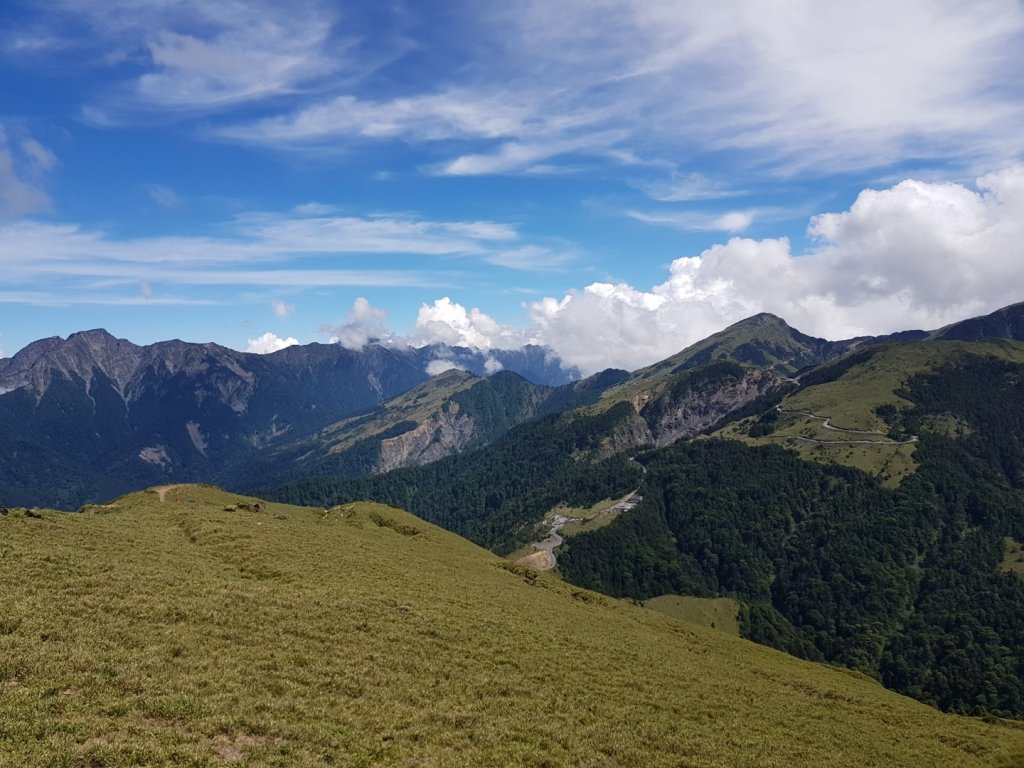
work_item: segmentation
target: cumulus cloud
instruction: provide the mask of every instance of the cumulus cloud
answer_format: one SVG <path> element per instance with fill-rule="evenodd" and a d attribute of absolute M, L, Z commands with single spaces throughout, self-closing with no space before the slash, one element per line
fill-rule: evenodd
<path fill-rule="evenodd" d="M 463 366 L 452 360 L 442 359 L 438 359 L 429 362 L 426 367 L 426 371 L 429 376 L 435 376 L 450 370 L 466 370 Z"/>
<path fill-rule="evenodd" d="M 275 316 L 282 319 L 286 318 L 292 315 L 295 310 L 295 306 L 278 299 L 274 299 L 271 303 L 272 310 Z"/>
<path fill-rule="evenodd" d="M 1024 299 L 1024 166 L 1017 166 L 979 178 L 974 189 L 959 184 L 904 181 L 886 190 L 864 190 L 848 211 L 814 216 L 808 229 L 817 242 L 809 253 L 795 255 L 788 240 L 734 238 L 694 256 L 674 260 L 667 280 L 645 291 L 625 284 L 595 283 L 561 298 L 546 298 L 530 305 L 534 335 L 562 358 L 587 373 L 612 365 L 633 369 L 657 361 L 734 322 L 761 311 L 773 312 L 804 332 L 835 339 L 915 328 L 930 329 Z"/>
<path fill-rule="evenodd" d="M 387 310 L 375 307 L 366 298 L 358 297 L 348 313 L 346 322 L 336 326 L 325 324 L 320 327 L 321 332 L 330 334 L 332 343 L 338 343 L 349 349 L 357 350 L 362 348 L 371 341 L 388 341 L 394 338 L 387 324 Z"/>
<path fill-rule="evenodd" d="M 503 370 L 504 367 L 502 363 L 493 357 L 489 356 L 484 360 L 484 369 L 486 374 L 490 375 Z"/>
<path fill-rule="evenodd" d="M 408 346 L 421 347 L 434 344 L 465 347 L 481 350 L 519 348 L 532 341 L 530 334 L 522 329 L 501 323 L 477 308 L 469 309 L 447 297 L 440 298 L 429 304 L 421 304 L 413 330 L 407 335 L 394 332 L 388 325 L 388 311 L 372 305 L 367 299 L 361 297 L 356 299 L 347 315 L 346 322 L 339 325 L 323 324 L 319 331 L 330 335 L 331 341 L 351 349 L 359 349 L 371 342 L 404 347 Z M 501 370 L 501 363 L 490 357 L 484 362 L 488 373 Z M 446 364 L 455 365 L 452 361 L 440 360 L 433 362 Z"/>
<path fill-rule="evenodd" d="M 266 354 L 278 351 L 287 347 L 301 343 L 295 337 L 281 338 L 271 332 L 267 332 L 256 338 L 248 340 L 247 353 Z"/>
<path fill-rule="evenodd" d="M 501 323 L 478 308 L 469 309 L 447 296 L 421 306 L 412 333 L 398 337 L 386 328 L 386 313 L 363 300 L 356 301 L 347 324 L 329 330 L 344 343 L 359 347 L 373 337 L 416 346 L 437 343 L 487 350 L 519 348 L 528 343 L 545 344 L 566 363 L 587 374 L 609 367 L 635 369 L 659 360 L 758 311 L 775 313 L 803 332 L 830 339 L 880 334 L 913 328 L 932 329 L 1024 299 L 1024 164 L 980 177 L 974 186 L 906 180 L 886 189 L 862 191 L 848 211 L 821 214 L 810 219 L 811 249 L 797 254 L 787 238 L 756 239 L 735 237 L 695 255 L 674 259 L 664 281 L 647 289 L 623 283 L 597 282 L 558 298 L 548 297 L 527 305 L 530 323 L 526 329 Z M 496 359 L 487 371 L 499 369 Z"/>
<path fill-rule="evenodd" d="M 470 347 L 482 350 L 519 348 L 527 342 L 527 335 L 523 330 L 499 323 L 495 319 L 476 308 L 469 310 L 446 296 L 429 304 L 423 304 L 418 313 L 415 328 L 409 340 L 415 347 L 434 343 Z"/>

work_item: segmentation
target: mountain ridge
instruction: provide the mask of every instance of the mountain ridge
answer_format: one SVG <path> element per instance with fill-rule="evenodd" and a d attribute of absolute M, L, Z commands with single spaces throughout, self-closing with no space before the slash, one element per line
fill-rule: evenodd
<path fill-rule="evenodd" d="M 370 344 L 358 351 L 332 344 L 296 345 L 264 356 L 240 352 L 215 344 L 169 340 L 141 346 L 98 329 L 36 341 L 0 363 L 0 480 L 11 503 L 38 503 L 69 507 L 145 483 L 208 480 L 233 485 L 232 475 L 260 456 L 270 457 L 276 446 L 293 446 L 335 423 L 366 413 L 428 379 L 427 368 L 448 367 L 485 375 L 499 369 L 521 374 L 531 384 L 565 384 L 576 375 L 540 347 L 484 351 L 438 345 L 414 349 Z M 737 408 L 745 408 L 787 385 L 786 379 L 809 367 L 881 343 L 939 335 L 1011 337 L 1024 334 L 1024 303 L 930 333 L 916 331 L 832 342 L 803 334 L 775 315 L 762 313 L 740 321 L 662 361 L 630 374 L 607 371 L 554 393 L 535 414 L 531 407 L 487 406 L 503 429 L 533 415 L 578 407 L 587 399 L 597 411 L 628 401 L 637 416 L 609 444 L 609 451 L 663 444 L 698 433 Z M 381 465 L 391 468 L 434 459 L 476 446 L 501 432 L 485 429 L 474 437 L 467 422 L 447 414 L 435 425 L 445 437 L 435 444 L 430 427 L 418 421 L 419 435 L 402 437 L 398 419 L 379 430 L 393 459 Z M 698 394 L 683 375 L 730 363 L 756 373 L 732 372 L 740 384 L 733 395 L 718 396 L 705 386 Z M 518 384 L 506 392 L 513 399 L 525 392 Z M 366 454 L 356 464 L 369 472 Z"/>

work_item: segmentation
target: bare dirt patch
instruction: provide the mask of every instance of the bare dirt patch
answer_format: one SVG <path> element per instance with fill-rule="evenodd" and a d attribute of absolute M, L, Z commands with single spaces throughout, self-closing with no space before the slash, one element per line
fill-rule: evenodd
<path fill-rule="evenodd" d="M 170 491 L 182 486 L 179 484 L 170 484 L 172 485 L 157 486 L 150 489 L 157 494 L 160 502 L 166 502 L 166 494 Z"/>

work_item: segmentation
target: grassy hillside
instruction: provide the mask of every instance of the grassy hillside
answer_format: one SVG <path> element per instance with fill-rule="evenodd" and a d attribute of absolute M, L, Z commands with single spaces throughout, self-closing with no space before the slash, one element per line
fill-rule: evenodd
<path fill-rule="evenodd" d="M 681 621 L 715 629 L 736 636 L 740 636 L 740 630 L 738 617 L 740 606 L 735 600 L 728 598 L 701 598 L 692 596 L 670 595 L 663 595 L 643 601 L 643 606 Z"/>
<path fill-rule="evenodd" d="M 889 692 L 860 676 L 824 667 L 586 592 L 521 569 L 400 511 L 360 503 L 327 511 L 268 504 L 256 511 L 239 506 L 247 501 L 207 487 L 185 486 L 130 495 L 79 515 L 7 513 L 0 521 L 0 765 L 118 766 L 122 765 L 427 766 L 1020 766 L 1024 760 L 1024 731 L 1019 726 L 949 716 Z"/>
<path fill-rule="evenodd" d="M 781 401 L 781 413 L 767 435 L 751 429 L 758 418 L 753 416 L 727 426 L 718 432 L 719 436 L 742 440 L 752 445 L 781 444 L 797 450 L 805 458 L 826 463 L 834 462 L 882 476 L 891 487 L 915 470 L 914 445 L 905 441 L 906 435 L 895 441 L 888 436 L 890 427 L 879 413 L 879 406 L 905 410 L 913 406 L 905 396 L 905 385 L 914 376 L 967 357 L 989 357 L 1016 363 L 1024 363 L 1024 342 L 995 340 L 991 341 L 935 341 L 892 344 L 853 353 L 850 357 L 802 377 L 802 383 L 812 382 Z M 927 425 L 931 432 L 955 432 L 957 425 L 938 418 Z M 857 435 L 824 427 L 825 417 L 831 426 L 846 430 L 861 430 Z M 829 369 L 834 369 L 838 375 L 829 375 Z"/>

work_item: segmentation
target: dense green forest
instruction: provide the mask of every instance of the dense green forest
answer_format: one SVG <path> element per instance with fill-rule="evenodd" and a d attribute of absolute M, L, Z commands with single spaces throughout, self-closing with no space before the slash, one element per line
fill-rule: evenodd
<path fill-rule="evenodd" d="M 750 448 L 735 442 L 702 439 L 637 457 L 648 469 L 643 485 L 644 503 L 606 527 L 570 540 L 559 562 L 566 579 L 614 595 L 641 599 L 664 593 L 733 596 L 743 601 L 742 622 L 745 635 L 803 656 L 847 665 L 879 678 L 885 685 L 950 711 L 1024 714 L 1024 578 L 999 570 L 1004 538 L 1024 539 L 1024 367 L 996 359 L 965 356 L 930 373 L 914 376 L 901 394 L 915 406 L 882 411 L 894 431 L 921 435 L 916 453 L 919 469 L 895 490 L 885 489 L 873 478 L 852 469 L 807 463 L 779 447 Z"/>
<path fill-rule="evenodd" d="M 499 552 L 508 552 L 532 534 L 533 524 L 542 518 L 545 512 L 560 502 L 588 506 L 604 498 L 622 496 L 637 487 L 641 473 L 639 466 L 620 455 L 595 462 L 602 438 L 633 413 L 628 403 L 622 403 L 604 412 L 591 415 L 576 413 L 546 416 L 516 427 L 486 449 L 441 460 L 427 465 L 397 470 L 384 475 L 352 479 L 317 478 L 262 492 L 267 498 L 294 503 L 326 506 L 362 499 L 371 499 L 403 508 Z"/>

